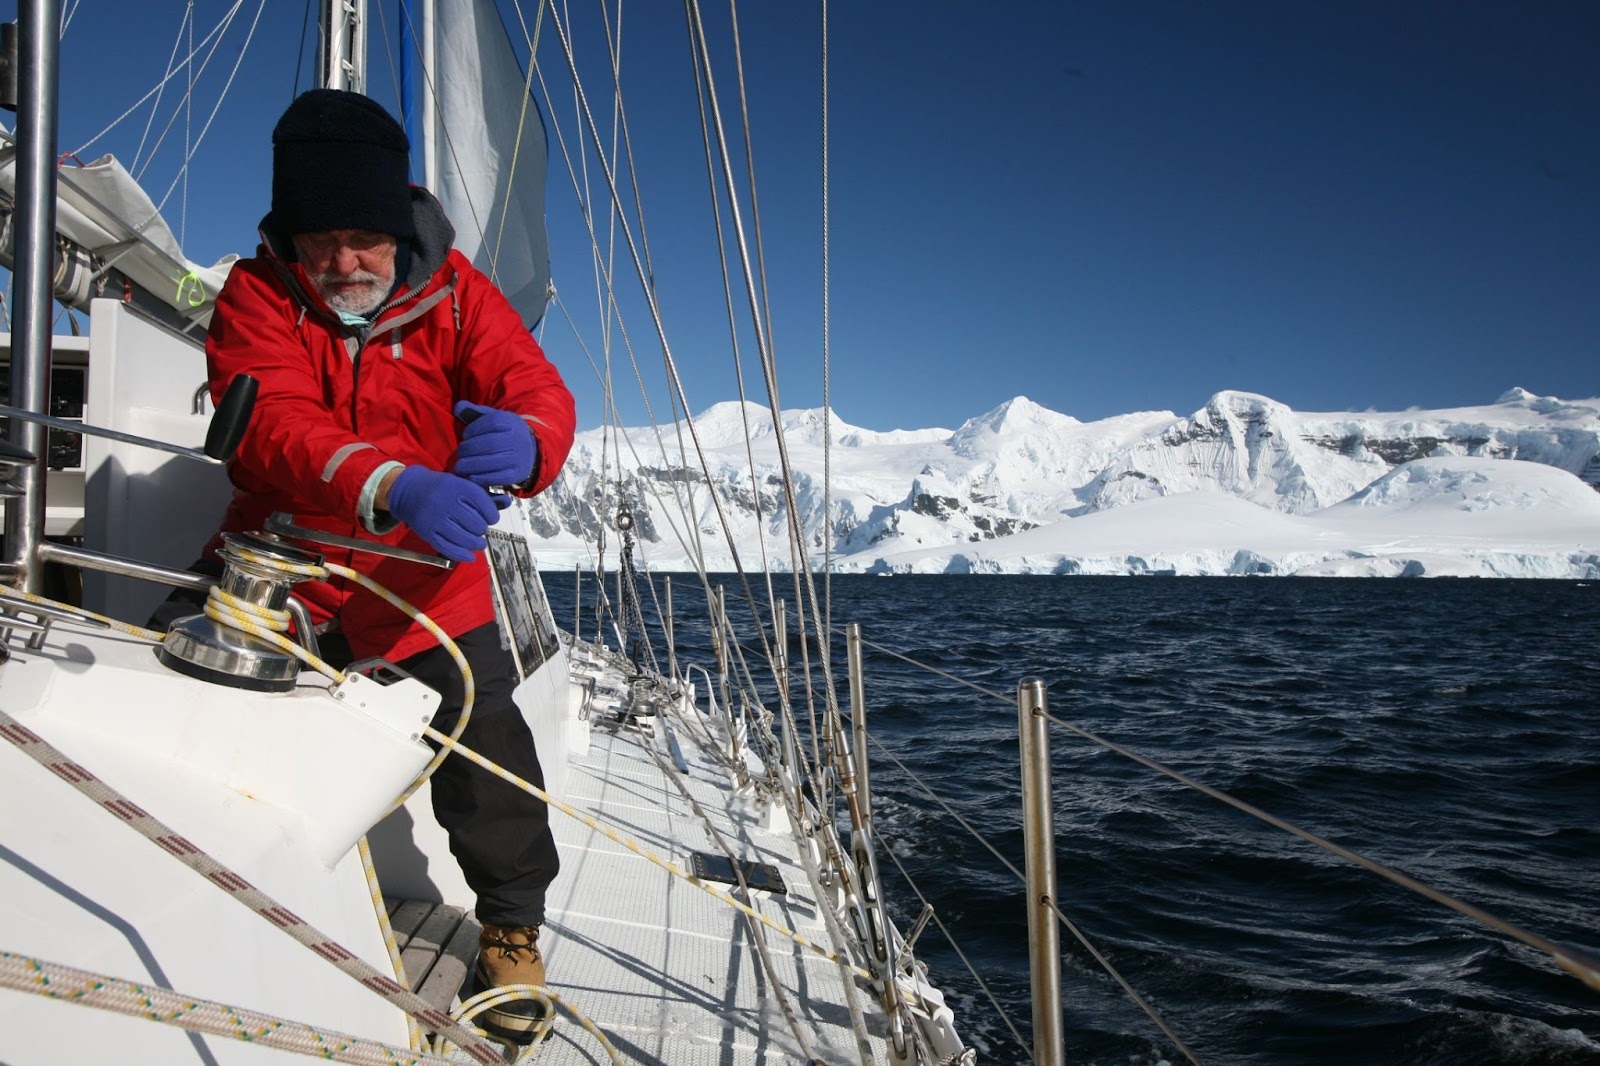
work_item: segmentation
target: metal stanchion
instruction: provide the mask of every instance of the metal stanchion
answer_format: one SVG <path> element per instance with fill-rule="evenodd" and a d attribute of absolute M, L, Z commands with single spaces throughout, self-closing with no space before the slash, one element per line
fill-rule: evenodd
<path fill-rule="evenodd" d="M 665 627 L 669 664 L 669 675 L 675 684 L 678 679 L 678 672 L 676 660 L 672 592 L 672 584 L 670 576 L 664 578 L 665 606 Z"/>
<path fill-rule="evenodd" d="M 775 671 L 781 705 L 787 705 L 789 689 L 788 644 L 787 617 L 785 600 L 778 599 L 774 605 L 773 627 L 774 631 Z"/>
<path fill-rule="evenodd" d="M 1060 949 L 1058 925 L 1051 906 L 1056 892 L 1052 798 L 1046 691 L 1042 679 L 1026 678 L 1019 685 L 1017 698 L 1019 727 L 1026 862 L 1026 882 L 1031 972 L 1034 1066 L 1061 1066 L 1065 1063 L 1060 988 Z"/>
<path fill-rule="evenodd" d="M 847 628 L 847 648 L 851 718 L 854 743 L 854 789 L 858 798 L 864 822 L 870 830 L 872 823 L 872 814 L 866 717 L 867 713 L 864 691 L 864 674 L 861 641 L 861 629 L 859 623 L 848 623 Z"/>

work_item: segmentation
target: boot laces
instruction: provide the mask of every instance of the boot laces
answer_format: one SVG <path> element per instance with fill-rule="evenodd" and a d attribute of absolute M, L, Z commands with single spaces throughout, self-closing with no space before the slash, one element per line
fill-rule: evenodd
<path fill-rule="evenodd" d="M 541 956 L 536 942 L 539 930 L 538 926 L 505 928 L 491 927 L 485 930 L 488 940 L 481 947 L 481 951 L 499 951 L 503 957 L 510 958 L 516 952 L 525 951 L 530 953 L 530 961 L 539 960 Z M 527 938 L 526 942 L 512 940 L 511 935 L 520 934 Z"/>

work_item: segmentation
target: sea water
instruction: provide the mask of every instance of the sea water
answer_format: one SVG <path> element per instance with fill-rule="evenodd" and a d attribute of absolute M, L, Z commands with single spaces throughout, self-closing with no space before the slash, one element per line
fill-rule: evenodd
<path fill-rule="evenodd" d="M 1026 675 L 1045 680 L 1051 713 L 1547 938 L 1600 952 L 1600 584 L 1515 581 L 848 576 L 827 583 L 835 626 L 858 621 L 869 641 L 1006 697 L 1002 702 L 868 647 L 867 700 L 880 867 L 899 927 L 908 928 L 928 901 L 938 915 L 916 948 L 955 1007 L 962 1032 L 989 1063 L 1029 1062 L 1027 923 L 1021 882 L 990 849 L 1023 866 L 1015 686 Z M 1061 908 L 1205 1063 L 1600 1063 L 1600 995 L 1558 969 L 1542 954 L 1052 725 L 1055 831 Z M 1064 929 L 1063 1004 L 1069 1061 L 1124 1064 L 1186 1061 Z M 687 574 L 674 580 L 679 653 L 706 647 L 704 596 Z M 559 622 L 571 624 L 572 583 L 552 574 L 549 587 Z M 745 593 L 732 575 L 720 577 L 736 615 Z M 833 655 L 844 703 L 842 640 Z M 794 603 L 792 577 L 782 577 L 777 594 Z"/>

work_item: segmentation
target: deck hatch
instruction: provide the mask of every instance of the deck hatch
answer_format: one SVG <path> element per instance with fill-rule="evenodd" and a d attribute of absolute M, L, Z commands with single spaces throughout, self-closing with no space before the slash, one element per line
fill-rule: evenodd
<path fill-rule="evenodd" d="M 702 880 L 723 883 L 738 886 L 739 880 L 732 862 L 725 856 L 695 851 L 690 856 L 693 875 Z M 739 871 L 743 873 L 745 881 L 752 890 L 763 891 L 786 896 L 787 891 L 778 868 L 773 864 L 739 860 Z"/>

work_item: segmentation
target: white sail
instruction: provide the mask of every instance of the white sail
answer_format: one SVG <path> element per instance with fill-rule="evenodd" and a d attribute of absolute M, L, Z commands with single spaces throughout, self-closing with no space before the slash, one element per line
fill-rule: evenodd
<path fill-rule="evenodd" d="M 434 100 L 432 133 L 434 190 L 457 230 L 456 247 L 496 282 L 531 328 L 543 314 L 549 285 L 549 252 L 543 212 L 547 151 L 542 115 L 528 92 L 525 75 L 493 0 L 434 0 L 433 35 L 435 55 L 422 90 Z"/>

